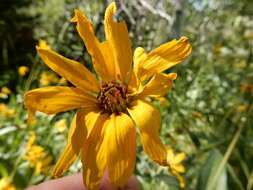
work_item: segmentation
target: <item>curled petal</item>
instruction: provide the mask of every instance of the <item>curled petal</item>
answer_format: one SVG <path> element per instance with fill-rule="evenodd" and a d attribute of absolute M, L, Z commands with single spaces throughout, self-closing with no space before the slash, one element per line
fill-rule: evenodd
<path fill-rule="evenodd" d="M 137 100 L 131 104 L 129 109 L 128 110 L 129 113 L 132 118 L 139 129 L 140 131 L 141 140 L 144 150 L 152 160 L 153 160 L 161 165 L 166 165 L 166 149 L 161 140 L 159 137 L 160 118 L 160 114 L 158 110 L 151 104 L 145 101 L 139 100 Z"/>
<path fill-rule="evenodd" d="M 139 52 L 134 58 L 134 62 L 138 62 L 138 76 L 141 80 L 142 81 L 149 78 L 150 77 L 156 73 L 159 73 L 167 69 L 168 69 L 184 60 L 191 52 L 191 46 L 189 43 L 188 38 L 184 37 L 183 37 L 178 40 L 173 40 L 169 42 L 164 44 L 147 54 L 142 50 L 142 51 L 138 50 Z"/>
<path fill-rule="evenodd" d="M 137 96 L 142 97 L 147 97 L 158 98 L 164 96 L 171 87 L 172 87 L 173 81 L 174 80 L 176 79 L 177 74 L 175 73 L 168 74 L 158 73 L 145 85 L 143 91 Z"/>
<path fill-rule="evenodd" d="M 91 56 L 93 61 L 94 68 L 101 78 L 105 81 L 114 79 L 115 75 L 115 69 L 113 59 L 113 55 L 112 57 L 108 42 L 106 42 L 100 43 L 96 37 L 93 29 L 92 22 L 83 14 L 78 10 L 75 10 L 75 17 L 70 21 L 72 22 L 76 22 L 77 24 L 76 28 L 80 36 L 84 42 L 87 50 Z"/>

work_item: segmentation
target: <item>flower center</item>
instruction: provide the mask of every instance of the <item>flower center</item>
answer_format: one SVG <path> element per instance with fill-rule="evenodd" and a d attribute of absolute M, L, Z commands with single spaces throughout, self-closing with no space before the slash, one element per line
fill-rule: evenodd
<path fill-rule="evenodd" d="M 126 112 L 128 100 L 127 99 L 126 92 L 127 94 L 127 87 L 124 83 L 116 81 L 112 80 L 114 81 L 103 82 L 102 87 L 100 92 L 97 98 L 100 105 L 104 110 L 105 112 L 112 113 Z"/>

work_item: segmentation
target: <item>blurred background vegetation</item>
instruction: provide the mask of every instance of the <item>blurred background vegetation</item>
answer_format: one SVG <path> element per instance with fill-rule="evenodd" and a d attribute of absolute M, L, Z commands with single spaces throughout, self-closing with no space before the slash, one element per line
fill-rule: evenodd
<path fill-rule="evenodd" d="M 168 72 L 178 72 L 178 77 L 174 86 L 163 101 L 155 102 L 162 114 L 162 125 L 160 133 L 164 143 L 173 147 L 176 152 L 185 152 L 187 157 L 183 163 L 186 168 L 184 175 L 187 190 L 251 190 L 253 186 L 253 68 L 253 1 L 249 0 L 138 0 L 134 1 L 120 0 L 117 20 L 126 20 L 132 42 L 132 47 L 142 46 L 148 51 L 167 41 L 184 36 L 188 37 L 193 47 L 192 54 L 185 62 L 178 65 Z M 103 21 L 104 11 L 110 0 L 0 0 L 0 9 L 0 109 L 0 189 L 23 189 L 29 185 L 36 184 L 49 179 L 50 168 L 54 165 L 65 145 L 69 123 L 73 113 L 71 112 L 48 116 L 38 112 L 36 122 L 29 126 L 26 124 L 27 113 L 22 104 L 24 91 L 38 87 L 50 85 L 66 85 L 67 81 L 61 78 L 46 67 L 36 53 L 35 46 L 39 39 L 44 39 L 57 52 L 69 58 L 80 61 L 87 67 L 92 70 L 91 60 L 73 24 L 68 21 L 73 17 L 74 8 L 79 9 L 92 20 L 97 35 L 100 40 L 104 40 Z M 160 167 L 148 159 L 142 150 L 141 146 L 137 146 L 138 155 L 135 173 L 142 185 L 143 189 L 175 190 L 180 189 L 177 179 L 169 173 L 167 168 Z M 66 175 L 80 171 L 81 164 L 77 161 Z"/>

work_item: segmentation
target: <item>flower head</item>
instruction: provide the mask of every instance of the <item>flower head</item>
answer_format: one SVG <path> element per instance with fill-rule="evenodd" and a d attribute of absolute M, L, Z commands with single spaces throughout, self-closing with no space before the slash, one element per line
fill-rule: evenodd
<path fill-rule="evenodd" d="M 18 72 L 20 76 L 24 76 L 29 72 L 29 68 L 26 66 L 21 66 L 18 68 Z"/>
<path fill-rule="evenodd" d="M 242 92 L 246 91 L 251 88 L 252 84 L 251 86 L 251 83 L 247 82 L 244 82 L 240 87 L 240 91 Z"/>
<path fill-rule="evenodd" d="M 24 155 L 24 159 L 28 161 L 31 168 L 35 168 L 35 175 L 38 175 L 42 173 L 47 173 L 50 168 L 51 168 L 49 165 L 53 158 L 52 157 L 47 155 L 43 147 L 35 144 L 36 138 L 36 136 L 34 132 L 30 132 L 29 140 L 28 141 L 26 147 L 26 154 Z"/>
<path fill-rule="evenodd" d="M 5 104 L 4 103 L 0 103 L 0 115 L 4 115 L 3 116 L 11 118 L 15 116 L 15 110 L 10 108 Z"/>
<path fill-rule="evenodd" d="M 42 72 L 40 76 L 40 84 L 44 86 L 54 83 L 57 83 L 59 79 L 58 78 L 56 74 L 51 72 Z"/>
<path fill-rule="evenodd" d="M 244 111 L 248 109 L 248 106 L 244 105 L 238 105 L 234 106 L 235 109 L 239 111 Z"/>
<path fill-rule="evenodd" d="M 83 181 L 88 188 L 95 189 L 99 187 L 104 171 L 108 170 L 110 182 L 115 186 L 123 186 L 131 175 L 135 167 L 136 151 L 136 131 L 135 126 L 139 128 L 141 140 L 144 150 L 152 160 L 162 165 L 167 165 L 167 150 L 159 137 L 160 119 L 160 113 L 146 98 L 154 98 L 163 97 L 171 87 L 177 75 L 173 73 L 167 74 L 161 73 L 182 61 L 191 53 L 191 47 L 186 37 L 166 43 L 148 53 L 143 48 L 137 47 L 132 58 L 131 44 L 125 21 L 118 23 L 113 20 L 116 9 L 115 3 L 111 3 L 106 9 L 104 23 L 106 40 L 102 43 L 96 38 L 91 21 L 83 14 L 79 10 L 75 10 L 75 17 L 70 21 L 76 23 L 77 30 L 83 41 L 89 54 L 91 55 L 94 68 L 99 76 L 99 80 L 79 62 L 66 58 L 58 54 L 51 49 L 40 45 L 36 47 L 40 56 L 49 67 L 76 87 L 67 87 L 61 86 L 40 88 L 26 92 L 24 104 L 29 111 L 29 121 L 37 110 L 49 114 L 53 114 L 79 108 L 72 121 L 67 144 L 54 169 L 54 175 L 58 176 L 68 169 L 80 152 L 83 165 Z"/>
<path fill-rule="evenodd" d="M 4 86 L 4 87 L 1 88 L 0 97 L 0 98 L 4 98 L 5 99 L 9 97 L 7 96 L 13 92 L 9 89 L 9 88 Z"/>
<path fill-rule="evenodd" d="M 2 93 L 7 94 L 11 94 L 13 92 L 7 87 L 2 87 L 1 92 Z"/>
<path fill-rule="evenodd" d="M 185 158 L 185 153 L 180 153 L 175 155 L 173 149 L 170 147 L 168 147 L 167 150 L 167 163 L 169 167 L 169 169 L 172 175 L 173 175 L 177 178 L 179 182 L 179 186 L 183 188 L 185 186 L 185 182 L 183 177 L 179 174 L 185 172 L 185 169 L 183 165 L 181 165 L 181 163 Z"/>

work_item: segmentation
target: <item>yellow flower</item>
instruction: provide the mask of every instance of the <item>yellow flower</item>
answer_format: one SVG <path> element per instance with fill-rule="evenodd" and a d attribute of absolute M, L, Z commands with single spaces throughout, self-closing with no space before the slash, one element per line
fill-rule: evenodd
<path fill-rule="evenodd" d="M 179 182 L 179 185 L 182 189 L 185 185 L 185 183 L 184 178 L 178 173 L 183 173 L 185 172 L 185 168 L 184 167 L 181 163 L 185 158 L 185 153 L 182 153 L 184 152 L 175 155 L 173 149 L 170 147 L 168 147 L 167 150 L 167 161 L 169 168 L 170 171 L 172 175 L 173 175 L 177 178 Z"/>
<path fill-rule="evenodd" d="M 2 93 L 7 94 L 11 94 L 13 92 L 7 87 L 2 87 L 1 92 Z"/>
<path fill-rule="evenodd" d="M 0 103 L 0 114 L 6 117 L 10 117 L 11 118 L 15 116 L 15 110 L 14 109 L 10 109 L 6 104 L 2 103 Z"/>
<path fill-rule="evenodd" d="M 166 165 L 166 148 L 159 137 L 160 119 L 160 113 L 146 98 L 163 97 L 171 87 L 176 77 L 175 73 L 167 74 L 161 73 L 182 61 L 191 53 L 191 47 L 186 37 L 166 43 L 148 53 L 141 47 L 136 48 L 132 59 L 131 44 L 125 22 L 116 23 L 113 18 L 116 11 L 116 3 L 112 3 L 106 8 L 104 23 L 106 41 L 101 42 L 97 39 L 93 30 L 92 22 L 83 14 L 79 11 L 75 9 L 75 15 L 71 22 L 77 23 L 77 30 L 84 42 L 87 50 L 92 58 L 94 69 L 100 77 L 98 81 L 95 76 L 79 62 L 63 57 L 52 50 L 44 48 L 40 46 L 36 47 L 39 55 L 48 66 L 75 86 L 76 87 L 66 87 L 62 86 L 41 88 L 32 90 L 26 93 L 24 103 L 29 112 L 28 120 L 31 120 L 36 110 L 49 114 L 53 114 L 79 108 L 71 123 L 67 145 L 59 159 L 54 169 L 54 175 L 58 176 L 68 169 L 71 164 L 76 160 L 78 154 L 81 153 L 81 160 L 83 164 L 83 181 L 86 186 L 91 189 L 96 189 L 98 188 L 105 170 L 108 170 L 110 182 L 115 186 L 123 186 L 131 175 L 135 167 L 136 151 L 136 133 L 135 124 L 139 129 L 141 142 L 145 151 L 152 160 L 162 165 Z M 103 80 L 102 85 L 98 82 Z"/>
<path fill-rule="evenodd" d="M 214 51 L 215 54 L 220 55 L 221 53 L 221 47 L 222 47 L 221 43 L 217 43 L 215 46 Z"/>
<path fill-rule="evenodd" d="M 58 81 L 59 84 L 63 85 L 67 85 L 68 84 L 67 80 L 63 77 L 59 79 L 61 80 Z"/>
<path fill-rule="evenodd" d="M 35 145 L 36 136 L 34 132 L 30 132 L 30 136 L 26 146 L 26 154 L 24 155 L 24 159 L 28 161 L 31 168 L 35 168 L 35 175 L 40 175 L 38 174 L 44 173 L 46 174 L 51 167 L 49 166 L 50 162 L 54 159 L 50 156 L 47 156 L 47 155 L 43 147 L 41 146 Z"/>
<path fill-rule="evenodd" d="M 29 68 L 26 66 L 21 66 L 18 68 L 18 72 L 20 76 L 24 76 L 29 72 Z"/>
<path fill-rule="evenodd" d="M 246 34 L 242 37 L 245 39 L 252 39 L 253 37 L 253 33 L 249 33 L 247 34 Z"/>
<path fill-rule="evenodd" d="M 247 90 L 251 87 L 251 83 L 247 82 L 244 82 L 240 87 L 240 91 L 243 92 Z"/>
<path fill-rule="evenodd" d="M 55 127 L 57 128 L 60 133 L 64 132 L 67 127 L 68 124 L 66 119 L 62 119 L 60 120 L 55 123 Z"/>
<path fill-rule="evenodd" d="M 55 74 L 51 72 L 42 72 L 40 76 L 40 84 L 44 86 L 48 85 L 52 83 L 57 83 L 59 80 L 56 74 Z"/>
<path fill-rule="evenodd" d="M 2 87 L 0 94 L 0 98 L 7 98 L 9 93 L 10 94 L 13 92 L 7 87 Z"/>
<path fill-rule="evenodd" d="M 201 113 L 196 111 L 192 111 L 191 114 L 196 118 L 202 120 L 204 117 Z"/>
<path fill-rule="evenodd" d="M 242 105 L 237 105 L 236 104 L 235 109 L 239 111 L 243 111 L 247 110 L 248 106 Z"/>
<path fill-rule="evenodd" d="M 1 178 L 0 181 L 0 190 L 16 190 L 16 187 L 10 183 L 10 182 L 9 178 L 5 177 L 3 178 Z"/>

